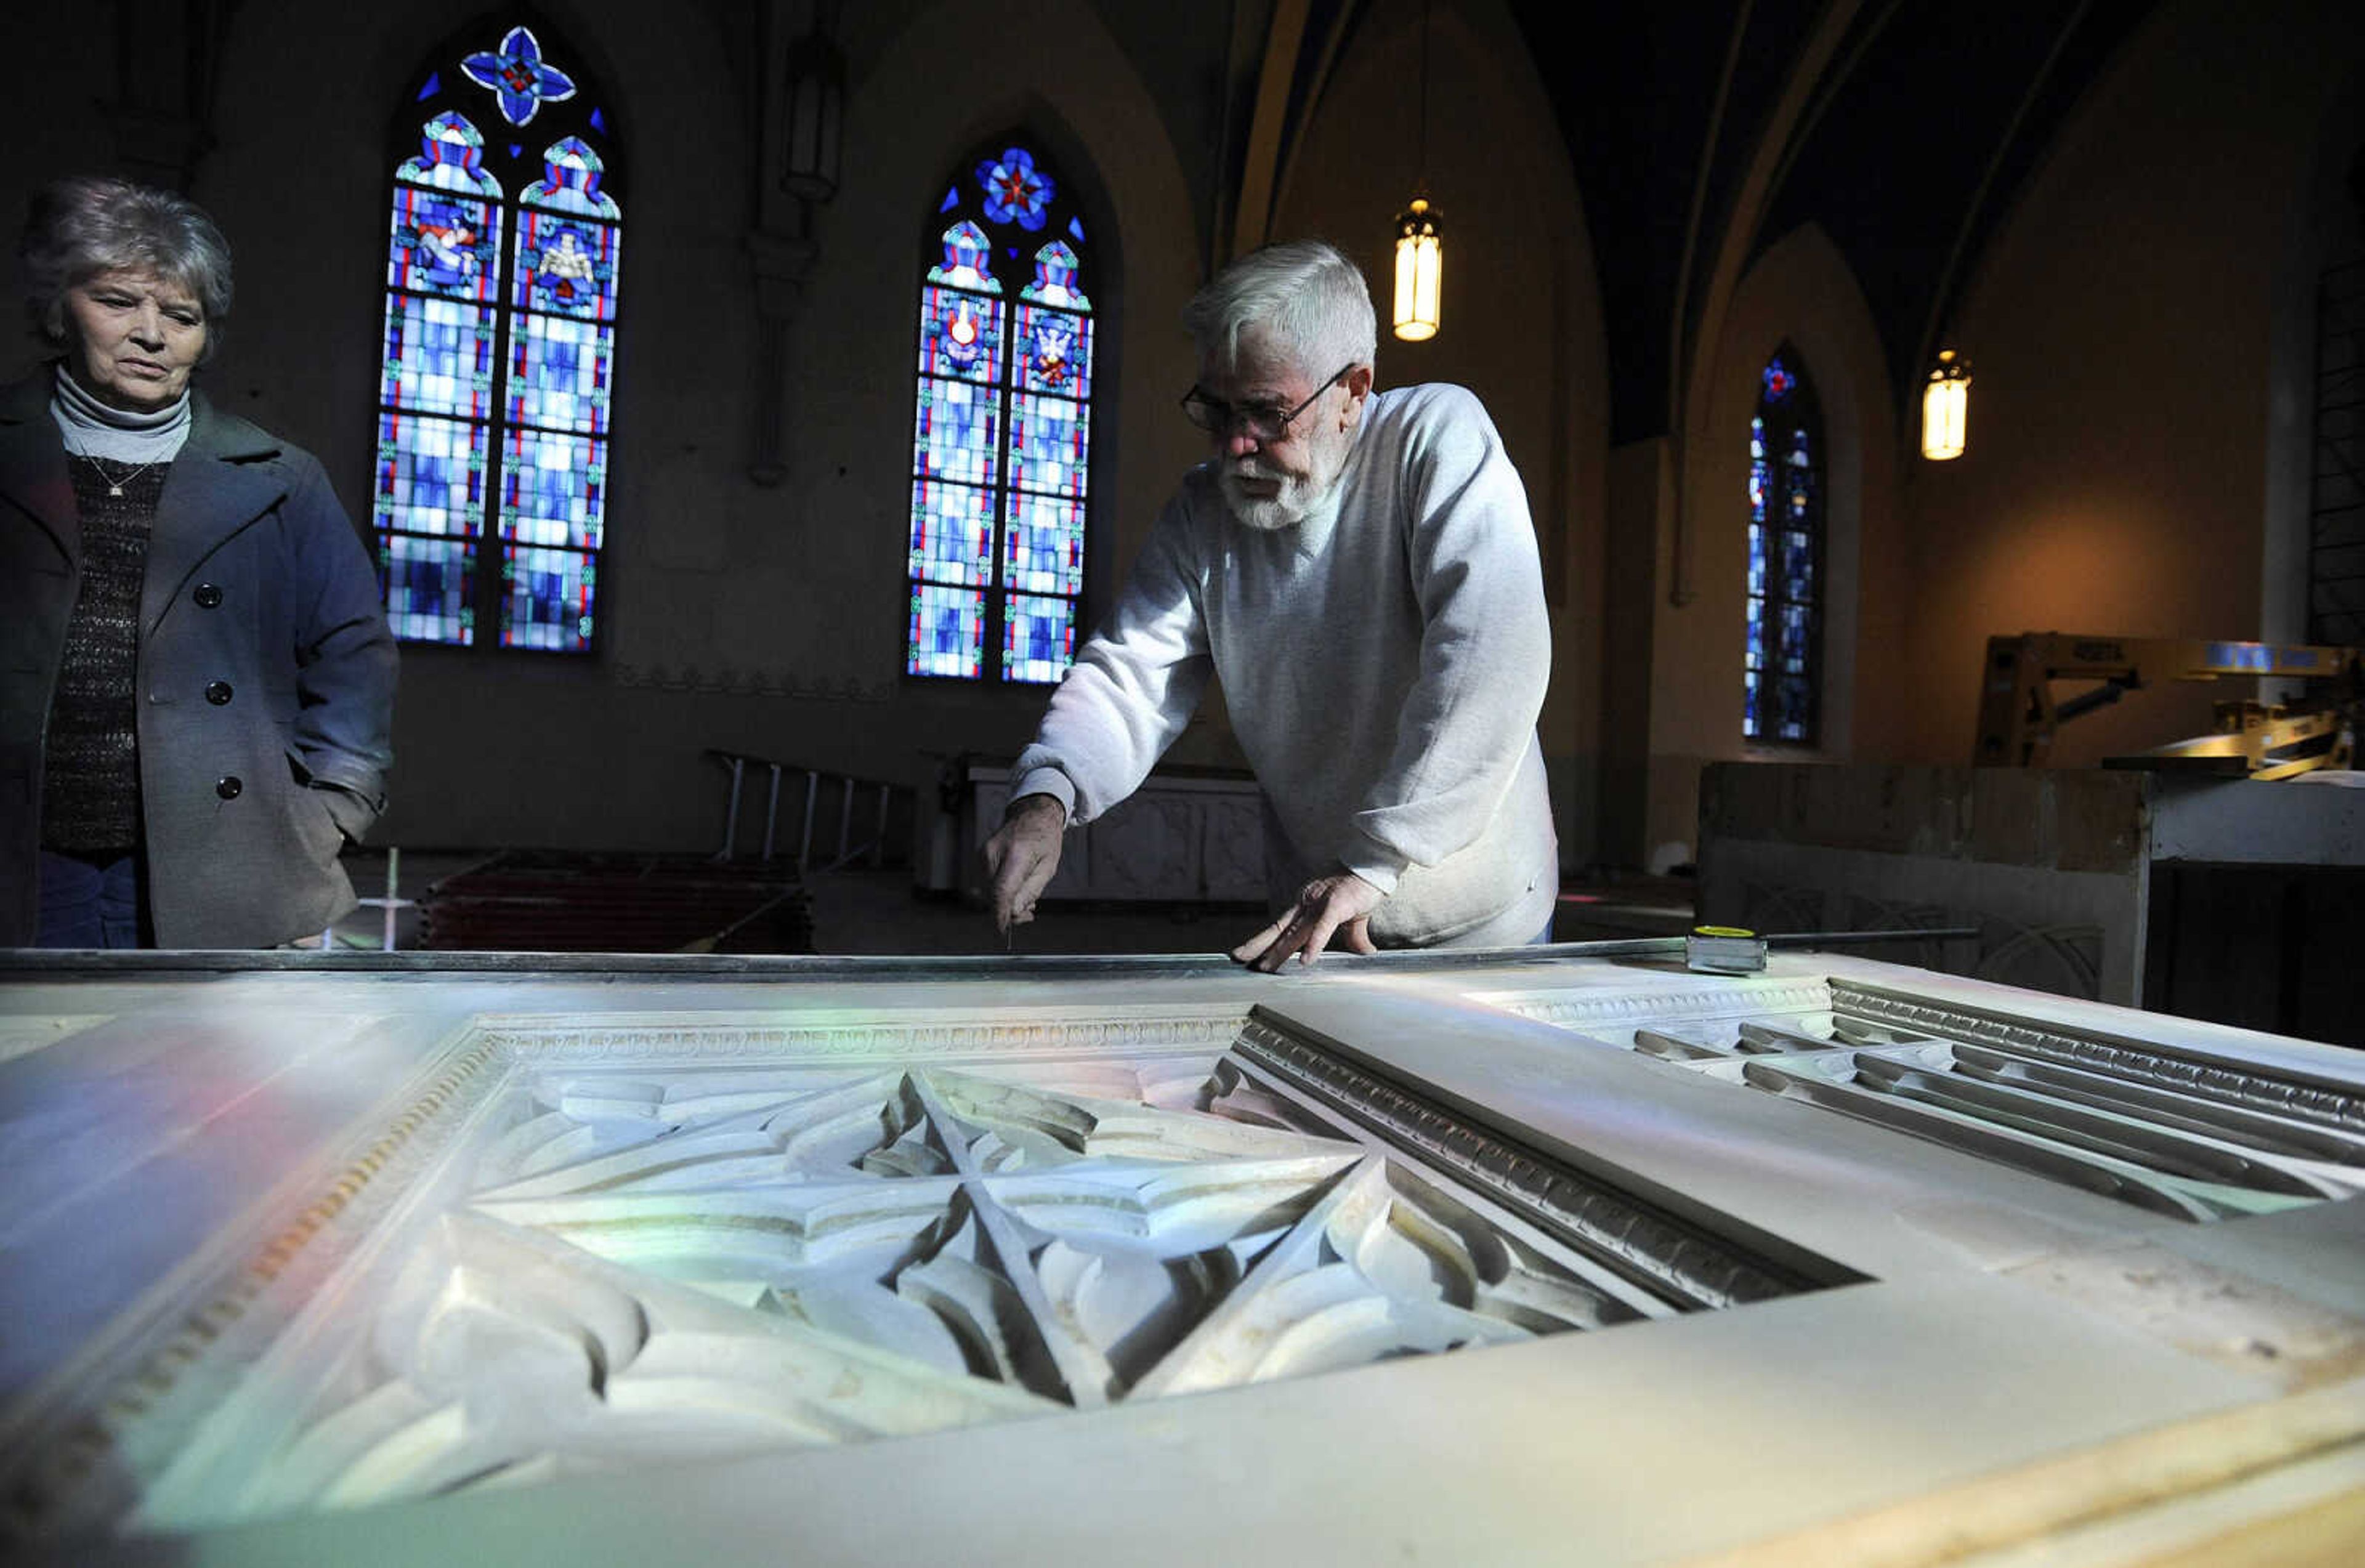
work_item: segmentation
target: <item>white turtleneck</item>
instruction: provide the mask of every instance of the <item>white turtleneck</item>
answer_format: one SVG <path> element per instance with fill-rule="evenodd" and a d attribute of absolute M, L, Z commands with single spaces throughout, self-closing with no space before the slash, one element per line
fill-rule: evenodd
<path fill-rule="evenodd" d="M 174 402 L 152 412 L 132 412 L 104 404 L 82 386 L 62 362 L 55 366 L 50 409 L 69 454 L 106 461 L 144 466 L 172 461 L 187 439 L 191 421 L 191 400 L 186 387 Z"/>

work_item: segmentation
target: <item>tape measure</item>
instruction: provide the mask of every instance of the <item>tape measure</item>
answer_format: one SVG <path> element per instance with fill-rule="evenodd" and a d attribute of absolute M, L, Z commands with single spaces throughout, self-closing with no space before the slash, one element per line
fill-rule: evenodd
<path fill-rule="evenodd" d="M 1698 925 L 1686 936 L 1686 966 L 1693 971 L 1718 974 L 1745 974 L 1760 972 L 1766 967 L 1766 941 L 1750 929 L 1732 926 Z"/>

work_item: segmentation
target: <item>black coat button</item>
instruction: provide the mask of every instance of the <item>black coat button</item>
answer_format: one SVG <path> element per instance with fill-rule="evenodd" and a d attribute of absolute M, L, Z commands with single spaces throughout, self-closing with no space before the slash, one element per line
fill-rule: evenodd
<path fill-rule="evenodd" d="M 242 791 L 242 782 L 238 776 L 226 776 L 219 780 L 216 787 L 217 796 L 225 801 L 235 800 Z"/>
<path fill-rule="evenodd" d="M 208 684 L 205 692 L 207 702 L 217 706 L 227 705 L 233 698 L 233 689 L 229 682 L 217 680 Z"/>
<path fill-rule="evenodd" d="M 211 583 L 201 583 L 195 588 L 193 596 L 195 601 L 200 608 L 210 609 L 218 607 L 222 602 L 223 593 L 219 587 Z"/>

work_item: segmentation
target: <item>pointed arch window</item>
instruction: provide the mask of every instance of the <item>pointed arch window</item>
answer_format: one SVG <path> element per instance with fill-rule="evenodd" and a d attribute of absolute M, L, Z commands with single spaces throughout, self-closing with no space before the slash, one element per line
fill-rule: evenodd
<path fill-rule="evenodd" d="M 920 264 L 915 416 L 908 561 L 906 674 L 993 682 L 1054 683 L 1073 661 L 1087 543 L 1090 429 L 1095 322 L 1087 230 L 1064 183 L 1019 140 L 1003 138 L 959 165 L 928 225 Z"/>
<path fill-rule="evenodd" d="M 1823 434 L 1818 403 L 1795 353 L 1787 344 L 1761 371 L 1759 401 L 1751 425 L 1743 713 L 1744 739 L 1812 746 L 1821 737 L 1821 585 L 1824 548 Z"/>
<path fill-rule="evenodd" d="M 391 193 L 373 525 L 388 622 L 404 641 L 584 653 L 594 646 L 609 475 L 622 221 L 620 162 L 608 110 L 561 43 L 522 26 L 462 34 L 420 70 L 390 133 Z"/>

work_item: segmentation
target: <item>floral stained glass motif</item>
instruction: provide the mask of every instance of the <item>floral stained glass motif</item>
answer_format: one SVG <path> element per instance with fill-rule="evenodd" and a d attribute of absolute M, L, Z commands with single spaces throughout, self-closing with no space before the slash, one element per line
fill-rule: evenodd
<path fill-rule="evenodd" d="M 1020 229 L 1035 232 L 1044 228 L 1056 186 L 1048 175 L 1038 170 L 1031 152 L 1015 146 L 1004 150 L 998 158 L 982 161 L 976 167 L 976 178 L 982 188 L 985 217 L 997 223 L 1015 223 Z"/>
<path fill-rule="evenodd" d="M 1821 656 L 1821 559 L 1823 537 L 1821 420 L 1811 386 L 1794 364 L 1777 353 L 1762 372 L 1759 407 L 1750 434 L 1743 688 L 1743 734 L 1750 740 L 1813 745 L 1819 740 Z"/>
<path fill-rule="evenodd" d="M 511 28 L 496 50 L 470 53 L 461 63 L 467 79 L 494 93 L 504 118 L 512 126 L 525 127 L 545 103 L 562 102 L 574 96 L 577 86 L 569 75 L 544 62 L 540 44 L 530 28 L 521 26 Z"/>
<path fill-rule="evenodd" d="M 909 569 L 911 588 L 905 670 L 913 675 L 1030 683 L 1058 681 L 1072 660 L 1086 550 L 1093 330 L 1082 225 L 1056 179 L 1026 148 L 1003 142 L 953 182 L 940 208 L 941 230 L 923 258 Z M 1074 241 L 1034 238 L 1056 223 Z"/>
<path fill-rule="evenodd" d="M 607 497 L 622 224 L 607 119 L 573 73 L 553 63 L 530 28 L 511 28 L 492 50 L 455 44 L 421 73 L 419 135 L 394 167 L 375 523 L 390 622 L 403 639 L 581 653 L 591 646 Z M 532 140 L 488 140 L 473 117 L 485 104 L 478 89 L 491 90 L 510 127 L 544 118 Z"/>

